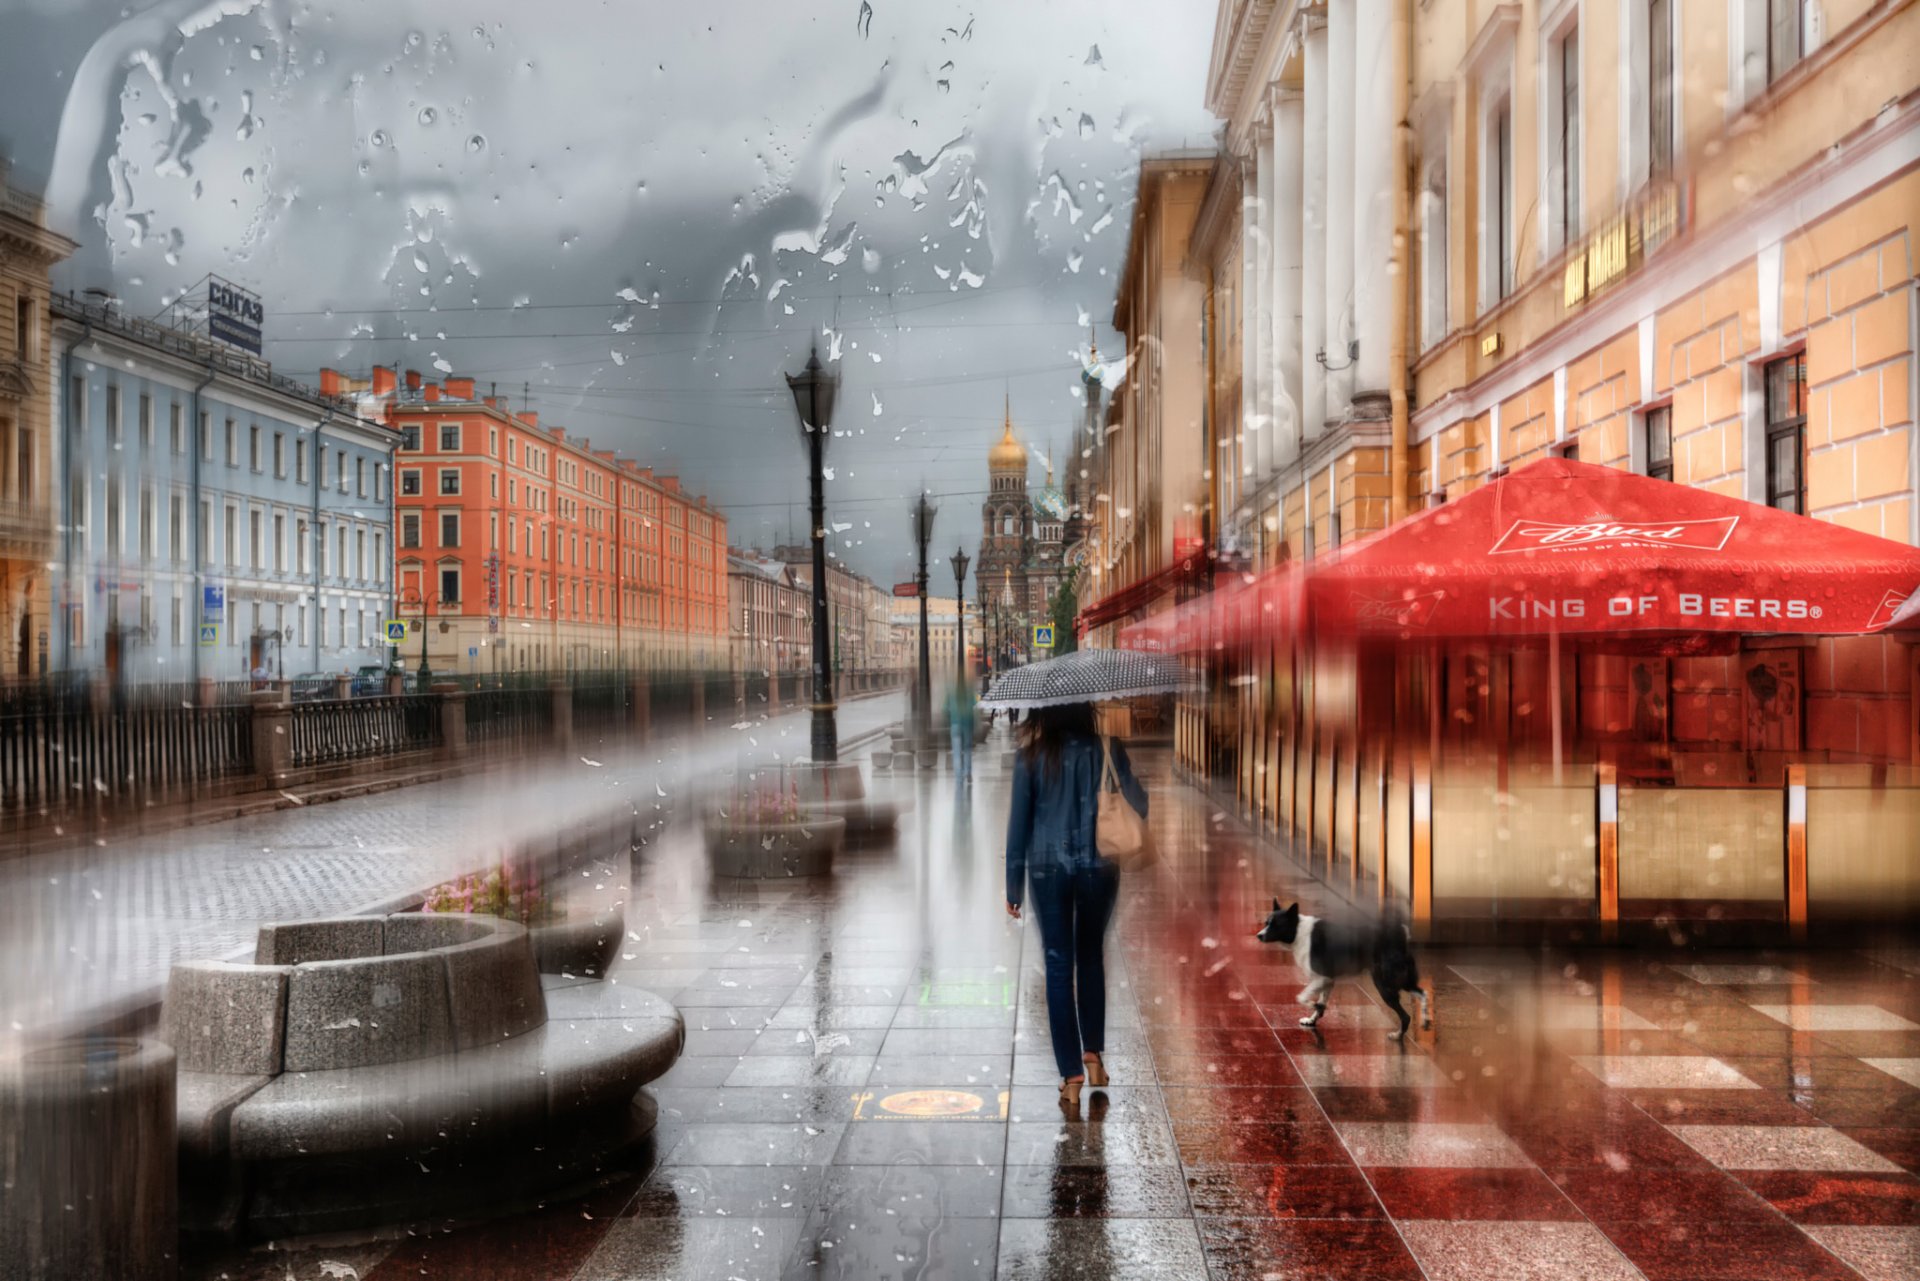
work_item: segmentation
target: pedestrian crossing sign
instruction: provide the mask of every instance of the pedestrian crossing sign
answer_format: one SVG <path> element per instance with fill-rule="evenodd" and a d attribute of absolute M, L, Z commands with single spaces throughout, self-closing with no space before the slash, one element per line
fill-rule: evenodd
<path fill-rule="evenodd" d="M 399 644 L 405 641 L 409 627 L 407 620 L 401 619 L 391 619 L 384 622 L 386 640 L 390 644 Z"/>
<path fill-rule="evenodd" d="M 218 645 L 220 624 L 216 622 L 204 622 L 199 625 L 199 643 L 201 647 L 214 647 Z"/>
<path fill-rule="evenodd" d="M 1033 644 L 1035 648 L 1049 649 L 1053 647 L 1055 642 L 1055 627 L 1051 624 L 1035 624 L 1033 628 Z"/>

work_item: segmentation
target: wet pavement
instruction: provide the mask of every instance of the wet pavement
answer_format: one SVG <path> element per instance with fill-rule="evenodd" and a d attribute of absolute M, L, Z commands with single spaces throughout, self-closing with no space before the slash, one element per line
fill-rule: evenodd
<path fill-rule="evenodd" d="M 1437 1027 L 1402 1046 L 1386 1040 L 1393 1022 L 1370 991 L 1343 982 L 1320 1029 L 1299 1028 L 1301 976 L 1286 953 L 1249 938 L 1270 894 L 1324 903 L 1194 788 L 1172 783 L 1164 753 L 1140 752 L 1165 863 L 1127 880 L 1109 949 L 1109 1089 L 1088 1090 L 1077 1113 L 1063 1114 L 1047 1040 L 1037 929 L 1004 917 L 1000 860 L 1006 782 L 998 740 L 980 753 L 970 794 L 944 774 L 899 784 L 913 805 L 894 844 L 849 851 L 826 880 L 713 884 L 690 831 L 645 852 L 616 979 L 667 994 L 686 1015 L 686 1057 L 654 1087 L 661 1123 L 644 1153 L 582 1198 L 479 1224 L 441 1225 L 374 1242 L 299 1243 L 190 1262 L 187 1277 L 704 1279 L 826 1277 L 1611 1279 L 1914 1278 L 1920 1264 L 1920 950 L 1673 955 L 1424 950 Z"/>

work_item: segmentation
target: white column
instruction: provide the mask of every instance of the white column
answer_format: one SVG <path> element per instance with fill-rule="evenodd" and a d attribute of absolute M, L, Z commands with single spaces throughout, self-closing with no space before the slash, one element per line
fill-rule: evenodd
<path fill-rule="evenodd" d="M 1238 420 L 1231 425 L 1232 448 L 1223 453 L 1222 464 L 1231 470 L 1233 501 L 1225 515 L 1230 519 L 1237 518 L 1239 505 L 1251 487 L 1251 478 L 1247 473 L 1248 451 L 1251 441 L 1247 428 L 1258 408 L 1256 384 L 1258 370 L 1259 280 L 1256 266 L 1261 254 L 1260 202 L 1258 196 L 1257 160 L 1249 157 L 1243 171 L 1241 237 L 1241 389 Z"/>
<path fill-rule="evenodd" d="M 1353 370 L 1347 367 L 1349 342 L 1352 337 L 1355 230 L 1354 187 L 1354 123 L 1352 111 L 1356 39 L 1354 8 L 1350 1 L 1328 5 L 1326 57 L 1327 110 L 1326 118 L 1325 355 L 1329 371 L 1327 381 L 1327 418 L 1336 419 L 1347 413 L 1353 386 Z"/>
<path fill-rule="evenodd" d="M 1324 345 L 1325 319 L 1326 177 L 1327 145 L 1327 38 L 1323 19 L 1316 10 L 1301 16 L 1301 40 L 1303 47 L 1303 150 L 1301 207 L 1301 322 L 1299 340 L 1302 377 L 1301 410 L 1304 440 L 1311 441 L 1321 435 L 1326 417 L 1326 375 L 1314 356 Z"/>
<path fill-rule="evenodd" d="M 1276 89 L 1272 109 L 1274 125 L 1270 154 L 1274 176 L 1272 209 L 1274 358 L 1271 398 L 1274 418 L 1273 445 L 1275 464 L 1285 465 L 1297 458 L 1303 438 L 1301 412 L 1302 380 L 1301 301 L 1303 101 L 1298 89 Z"/>
<path fill-rule="evenodd" d="M 1391 150 L 1396 121 L 1390 42 L 1392 0 L 1354 0 L 1359 30 L 1370 34 L 1357 46 L 1353 82 L 1354 223 L 1356 239 L 1354 274 L 1354 335 L 1360 342 L 1359 357 L 1350 376 L 1350 386 L 1356 393 L 1386 393 L 1388 382 L 1389 313 L 1391 294 L 1387 268 L 1392 246 L 1394 197 Z"/>
<path fill-rule="evenodd" d="M 1271 153 L 1272 125 L 1270 117 L 1254 127 L 1253 162 L 1257 175 L 1255 288 L 1257 301 L 1256 325 L 1245 336 L 1253 351 L 1252 413 L 1249 419 L 1248 457 L 1254 467 L 1249 489 L 1258 487 L 1270 476 L 1274 458 L 1275 418 L 1274 371 L 1274 247 L 1272 239 L 1275 198 L 1274 174 Z"/>

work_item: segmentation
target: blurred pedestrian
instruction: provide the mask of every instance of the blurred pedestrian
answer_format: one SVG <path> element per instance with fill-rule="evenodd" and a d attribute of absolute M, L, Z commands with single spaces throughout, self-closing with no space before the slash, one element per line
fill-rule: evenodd
<path fill-rule="evenodd" d="M 1043 942 L 1050 1038 L 1062 1079 L 1060 1102 L 1077 1116 L 1081 1086 L 1108 1084 L 1103 1058 L 1105 1023 L 1104 935 L 1118 895 L 1119 869 L 1096 848 L 1095 832 L 1099 793 L 1109 772 L 1133 809 L 1144 818 L 1149 804 L 1121 745 L 1098 734 L 1091 703 L 1073 703 L 1029 712 L 1015 764 L 1006 856 L 1007 911 L 1017 921 L 1029 891 Z"/>
<path fill-rule="evenodd" d="M 952 681 L 947 692 L 946 709 L 950 727 L 952 758 L 956 776 L 970 782 L 975 726 L 975 699 L 970 682 L 964 676 Z"/>

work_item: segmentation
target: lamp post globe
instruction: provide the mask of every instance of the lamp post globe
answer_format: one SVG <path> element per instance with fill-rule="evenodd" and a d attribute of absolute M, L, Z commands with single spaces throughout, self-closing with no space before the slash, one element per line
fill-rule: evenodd
<path fill-rule="evenodd" d="M 957 548 L 951 560 L 956 586 L 956 627 L 957 671 L 958 679 L 964 682 L 971 680 L 971 674 L 968 670 L 964 620 L 965 606 L 964 584 L 970 561 L 963 548 Z"/>
<path fill-rule="evenodd" d="M 796 408 L 803 444 L 808 454 L 812 568 L 812 636 L 814 689 L 812 705 L 811 758 L 816 764 L 837 761 L 837 728 L 835 718 L 833 662 L 828 626 L 824 499 L 824 454 L 838 382 L 837 377 L 824 372 L 815 347 L 801 375 L 785 375 Z"/>

